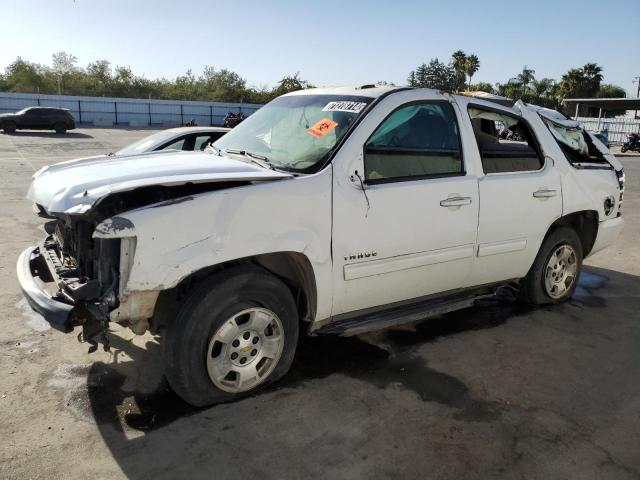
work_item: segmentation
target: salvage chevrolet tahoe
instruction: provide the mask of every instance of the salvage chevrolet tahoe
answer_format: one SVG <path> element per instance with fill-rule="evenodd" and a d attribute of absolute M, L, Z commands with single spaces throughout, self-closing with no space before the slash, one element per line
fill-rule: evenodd
<path fill-rule="evenodd" d="M 573 295 L 584 258 L 611 244 L 621 231 L 624 175 L 621 165 L 598 140 L 558 113 L 517 102 L 511 108 L 482 100 L 421 89 L 364 86 L 356 88 L 310 89 L 276 98 L 215 143 L 209 152 L 139 156 L 135 161 L 116 158 L 49 166 L 36 173 L 28 194 L 36 213 L 47 219 L 48 238 L 21 253 L 17 266 L 19 282 L 32 307 L 64 332 L 80 326 L 85 342 L 108 344 L 107 328 L 110 321 L 128 325 L 136 334 L 150 330 L 160 335 L 167 379 L 177 393 L 192 405 L 206 405 L 241 397 L 282 377 L 291 365 L 302 328 L 308 334 L 356 334 L 463 308 L 505 286 L 517 289 L 520 299 L 534 305 L 560 303 Z"/>

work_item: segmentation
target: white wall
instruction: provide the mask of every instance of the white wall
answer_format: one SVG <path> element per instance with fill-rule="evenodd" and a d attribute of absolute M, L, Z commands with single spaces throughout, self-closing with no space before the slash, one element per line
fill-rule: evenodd
<path fill-rule="evenodd" d="M 198 125 L 222 125 L 224 117 L 228 112 L 243 113 L 248 116 L 259 109 L 262 105 L 219 102 L 205 102 L 105 97 L 94 97 L 0 92 L 0 113 L 14 112 L 29 106 L 43 106 L 65 108 L 69 109 L 77 123 L 93 125 L 151 126 L 155 125 L 168 126 L 180 125 L 194 119 Z"/>

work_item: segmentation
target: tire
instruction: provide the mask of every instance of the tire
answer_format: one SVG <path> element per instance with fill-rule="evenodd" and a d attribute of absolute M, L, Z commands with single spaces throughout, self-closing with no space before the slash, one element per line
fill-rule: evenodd
<path fill-rule="evenodd" d="M 628 149 L 626 144 L 623 144 L 621 148 L 621 153 L 625 153 L 627 150 Z"/>
<path fill-rule="evenodd" d="M 7 122 L 3 124 L 2 128 L 5 133 L 15 133 L 17 127 L 15 123 L 13 122 Z"/>
<path fill-rule="evenodd" d="M 582 245 L 579 237 L 575 231 L 568 227 L 559 227 L 551 232 L 544 241 L 534 262 L 526 277 L 522 280 L 520 294 L 522 300 L 531 305 L 557 304 L 566 301 L 571 298 L 577 285 L 582 266 L 583 254 Z"/>
<path fill-rule="evenodd" d="M 67 129 L 67 126 L 63 123 L 55 123 L 53 127 L 56 133 L 61 134 L 62 134 L 66 133 Z"/>
<path fill-rule="evenodd" d="M 289 369 L 293 360 L 298 340 L 298 314 L 294 298 L 286 285 L 268 272 L 258 267 L 242 266 L 224 270 L 208 278 L 190 292 L 174 320 L 169 323 L 161 339 L 166 377 L 173 390 L 189 404 L 199 407 L 238 399 L 251 394 L 284 376 Z"/>

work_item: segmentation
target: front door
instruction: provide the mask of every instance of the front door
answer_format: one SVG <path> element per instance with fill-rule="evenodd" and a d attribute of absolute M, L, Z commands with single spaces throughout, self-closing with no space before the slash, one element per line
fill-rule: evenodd
<path fill-rule="evenodd" d="M 443 96 L 430 91 L 409 91 L 397 93 L 386 98 L 364 120 L 334 161 L 333 241 L 334 287 L 333 316 L 420 297 L 461 287 L 469 274 L 475 250 L 479 204 L 477 179 L 472 169 L 467 169 L 460 134 L 458 109 Z"/>

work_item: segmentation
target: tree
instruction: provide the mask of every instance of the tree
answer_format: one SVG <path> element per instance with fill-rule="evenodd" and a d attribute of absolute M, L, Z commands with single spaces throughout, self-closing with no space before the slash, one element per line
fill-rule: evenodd
<path fill-rule="evenodd" d="M 429 64 L 421 64 L 416 71 L 416 87 L 437 89 L 446 92 L 453 92 L 456 86 L 457 76 L 456 78 L 456 73 L 450 65 L 445 65 L 436 58 L 431 60 Z"/>
<path fill-rule="evenodd" d="M 522 70 L 515 78 L 516 81 L 521 85 L 522 85 L 525 91 L 528 89 L 529 84 L 535 80 L 535 70 L 528 68 L 526 64 Z"/>
<path fill-rule="evenodd" d="M 558 107 L 557 94 L 557 84 L 554 79 L 546 78 L 538 80 L 534 78 L 532 81 L 532 99 L 530 103 L 532 103 L 550 108 L 556 109 Z"/>
<path fill-rule="evenodd" d="M 417 87 L 416 72 L 413 70 L 412 70 L 407 78 L 407 82 L 408 86 L 413 87 Z"/>
<path fill-rule="evenodd" d="M 603 79 L 602 68 L 594 63 L 587 63 L 583 67 L 571 69 L 565 74 L 562 77 L 558 87 L 558 95 L 561 99 L 572 98 L 591 98 L 595 97 L 600 88 L 600 85 Z M 587 107 L 581 106 L 578 115 L 586 115 L 588 111 Z"/>
<path fill-rule="evenodd" d="M 459 91 L 463 88 L 466 78 L 466 63 L 467 57 L 466 53 L 461 50 L 456 50 L 452 55 L 451 60 L 451 64 L 455 72 L 456 76 L 456 81 L 455 90 Z"/>
<path fill-rule="evenodd" d="M 289 75 L 284 77 L 278 82 L 278 86 L 274 89 L 273 94 L 274 98 L 281 95 L 294 91 L 311 88 L 314 88 L 309 82 L 300 78 L 300 72 L 296 72 L 293 76 Z"/>
<path fill-rule="evenodd" d="M 582 66 L 582 71 L 585 79 L 587 83 L 590 87 L 599 87 L 603 79 L 602 73 L 603 69 L 595 63 L 589 63 Z"/>
<path fill-rule="evenodd" d="M 208 100 L 218 100 L 242 102 L 247 94 L 246 90 L 246 81 L 237 73 L 227 69 L 216 70 L 212 67 L 205 67 L 203 75 L 205 95 Z"/>
<path fill-rule="evenodd" d="M 598 98 L 626 98 L 626 91 L 621 87 L 616 85 L 610 84 L 602 84 L 597 92 L 595 96 Z M 622 110 L 607 110 L 603 112 L 605 116 L 609 116 L 614 117 L 620 115 L 624 115 L 625 111 L 624 109 Z"/>
<path fill-rule="evenodd" d="M 40 65 L 24 61 L 21 57 L 17 57 L 17 59 L 6 68 L 6 74 L 4 77 L 4 84 L 7 91 L 16 92 L 39 92 L 46 93 L 50 77 L 47 78 L 48 70 Z"/>
<path fill-rule="evenodd" d="M 592 62 L 584 65 L 582 68 L 572 69 L 562 76 L 559 87 L 559 93 L 562 98 L 590 98 L 594 96 L 600 88 L 600 84 L 603 79 L 602 68 Z"/>
<path fill-rule="evenodd" d="M 475 54 L 470 54 L 466 59 L 464 65 L 464 69 L 465 73 L 469 76 L 469 91 L 471 87 L 471 81 L 473 76 L 478 70 L 480 66 L 480 62 L 478 58 Z"/>
<path fill-rule="evenodd" d="M 89 95 L 102 96 L 109 94 L 112 87 L 112 75 L 110 62 L 106 60 L 99 60 L 88 64 L 86 71 L 86 78 L 85 82 L 86 89 L 85 93 Z"/>
<path fill-rule="evenodd" d="M 52 55 L 52 70 L 57 77 L 58 94 L 61 95 L 63 79 L 68 75 L 74 72 L 76 68 L 75 65 L 77 61 L 77 56 L 61 51 Z"/>
<path fill-rule="evenodd" d="M 481 91 L 492 94 L 496 92 L 492 84 L 487 82 L 477 82 L 479 83 L 469 85 L 469 90 L 472 91 Z"/>

